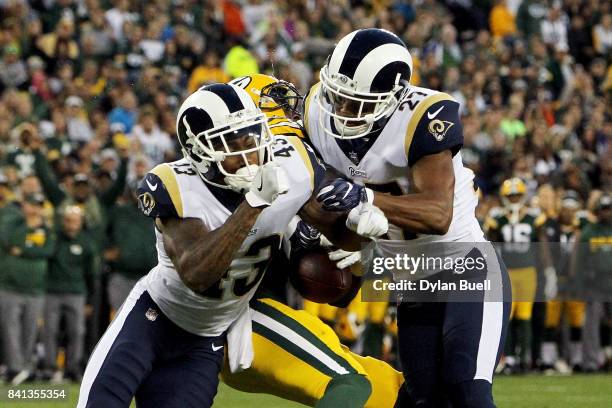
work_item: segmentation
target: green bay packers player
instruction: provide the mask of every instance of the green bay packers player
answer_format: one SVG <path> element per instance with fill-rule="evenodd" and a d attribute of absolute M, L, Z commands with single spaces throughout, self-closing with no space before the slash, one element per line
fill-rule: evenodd
<path fill-rule="evenodd" d="M 321 188 L 318 198 L 326 211 L 340 213 L 373 204 L 381 209 L 389 221 L 389 239 L 405 241 L 402 245 L 410 246 L 412 240 L 434 247 L 441 247 L 450 242 L 464 242 L 460 257 L 482 256 L 481 249 L 492 252 L 488 260 L 484 277 L 473 278 L 496 279 L 497 298 L 486 302 L 482 291 L 477 302 L 403 302 L 398 305 L 398 346 L 409 401 L 402 406 L 443 406 L 448 399 L 453 406 L 493 407 L 492 378 L 506 326 L 509 304 L 503 298 L 509 296 L 504 265 L 495 255 L 491 244 L 486 242 L 474 213 L 478 201 L 473 184 L 473 173 L 463 166 L 460 151 L 463 140 L 458 104 L 449 94 L 410 85 L 413 68 L 411 55 L 402 40 L 391 32 L 380 29 L 361 29 L 350 33 L 340 40 L 320 71 L 320 82 L 312 87 L 304 103 L 304 124 L 310 142 L 326 163 L 339 171 L 342 176 Z"/>
<path fill-rule="evenodd" d="M 508 372 L 520 369 L 519 363 L 526 366 L 529 362 L 531 343 L 531 325 L 532 311 L 537 289 L 538 277 L 537 273 L 538 249 L 530 243 L 541 241 L 546 241 L 545 233 L 542 227 L 547 218 L 537 210 L 526 205 L 527 195 L 527 186 L 520 178 L 511 178 L 503 182 L 499 192 L 504 207 L 492 209 L 485 223 L 485 232 L 490 240 L 502 243 L 502 256 L 508 269 L 512 286 L 513 302 L 510 316 L 512 320 L 511 327 L 505 348 L 504 369 Z M 517 350 L 521 354 L 517 361 Z M 549 275 L 549 280 L 554 278 Z"/>
<path fill-rule="evenodd" d="M 577 294 L 572 294 L 572 288 L 577 280 L 572 275 L 571 265 L 576 243 L 579 238 L 580 230 L 580 219 L 577 215 L 581 208 L 581 199 L 575 191 L 567 191 L 560 200 L 560 208 L 558 216 L 555 220 L 549 216 L 545 225 L 549 242 L 557 242 L 559 247 L 554 249 L 556 270 L 558 274 L 558 298 L 546 302 L 546 313 L 544 339 L 542 350 L 542 364 L 544 369 L 549 370 L 553 369 L 561 373 L 570 373 L 573 367 L 579 369 L 582 363 L 582 330 L 585 314 L 585 303 L 575 298 Z M 570 331 L 569 358 L 567 359 L 560 353 L 561 335 L 560 325 L 562 316 L 569 325 Z"/>
<path fill-rule="evenodd" d="M 385 362 L 353 353 L 341 343 L 334 331 L 317 317 L 303 310 L 295 310 L 283 303 L 287 280 L 285 263 L 273 261 L 251 303 L 252 310 L 254 359 L 250 368 L 233 374 L 226 363 L 222 375 L 222 381 L 234 388 L 246 392 L 265 393 L 317 407 L 360 407 L 359 400 L 365 401 L 365 408 L 393 408 L 403 379 L 402 375 Z M 298 108 L 299 96 L 291 84 L 263 74 L 257 74 L 235 79 L 230 83 L 245 89 L 257 105 L 267 116 L 272 133 L 280 137 L 304 137 L 300 124 L 290 119 Z M 333 305 L 319 305 L 334 310 Z M 276 150 L 276 154 L 284 154 L 281 148 Z"/>
<path fill-rule="evenodd" d="M 282 238 L 293 217 L 298 213 L 323 232 L 338 246 L 359 249 L 361 238 L 345 225 L 360 230 L 365 237 L 384 234 L 383 221 L 375 211 L 334 218 L 318 209 L 314 197 L 318 184 L 326 177 L 325 169 L 298 137 L 273 137 L 266 117 L 242 88 L 226 84 L 214 84 L 203 87 L 189 96 L 180 107 L 177 119 L 177 135 L 185 158 L 156 166 L 145 176 L 138 188 L 140 208 L 145 215 L 156 219 L 158 264 L 137 283 L 119 312 L 99 342 L 87 365 L 79 396 L 78 408 L 127 408 L 135 395 L 138 407 L 193 408 L 211 407 L 216 392 L 225 349 L 231 371 L 235 372 L 249 367 L 253 358 L 252 327 L 282 338 L 285 325 L 268 321 L 261 311 L 273 307 L 264 303 L 251 310 L 249 302 L 261 281 L 269 262 L 279 250 Z M 349 365 L 320 354 L 323 370 L 349 370 Z M 343 395 L 356 406 L 362 405 L 367 396 L 352 396 L 349 389 Z M 266 358 L 283 358 L 280 354 Z"/>

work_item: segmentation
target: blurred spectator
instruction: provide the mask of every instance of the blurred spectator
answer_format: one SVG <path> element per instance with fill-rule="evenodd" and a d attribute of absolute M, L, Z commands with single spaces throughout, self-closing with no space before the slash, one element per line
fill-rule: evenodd
<path fill-rule="evenodd" d="M 50 70 L 52 71 L 63 62 L 75 62 L 79 56 L 79 47 L 76 41 L 72 38 L 74 34 L 74 22 L 72 17 L 66 16 L 58 21 L 55 31 L 40 36 L 36 41 L 36 45 L 41 52 L 46 60 Z"/>
<path fill-rule="evenodd" d="M 45 69 L 45 65 L 42 59 L 37 56 L 32 56 L 28 58 L 27 63 L 29 75 L 31 79 L 31 86 L 35 93 L 43 102 L 49 102 L 52 97 L 48 82 L 48 78 L 44 70 Z"/>
<path fill-rule="evenodd" d="M 133 21 L 137 16 L 130 14 L 129 5 L 129 0 L 114 0 L 113 3 L 114 7 L 105 12 L 105 16 L 112 30 L 113 36 L 116 41 L 119 41 L 123 39 L 123 31 L 125 23 Z"/>
<path fill-rule="evenodd" d="M 498 0 L 492 9 L 489 16 L 491 32 L 494 37 L 509 37 L 513 36 L 517 33 L 517 29 L 514 16 L 510 9 L 508 7 L 506 0 Z"/>
<path fill-rule="evenodd" d="M 572 16 L 568 33 L 568 40 L 569 50 L 572 56 L 576 57 L 576 62 L 583 65 L 588 65 L 589 60 L 592 58 L 594 53 L 593 40 L 592 36 L 585 23 L 584 17 L 579 14 Z"/>
<path fill-rule="evenodd" d="M 245 31 L 245 27 L 242 16 L 239 4 L 237 2 L 230 0 L 224 0 L 215 2 L 215 6 L 220 9 L 214 11 L 223 15 L 224 32 L 231 37 L 239 37 L 243 35 Z"/>
<path fill-rule="evenodd" d="M 527 39 L 540 34 L 542 20 L 545 18 L 548 12 L 546 1 L 542 0 L 523 0 L 518 8 L 516 21 L 518 29 Z"/>
<path fill-rule="evenodd" d="M 225 71 L 231 78 L 235 78 L 256 73 L 259 73 L 257 61 L 249 51 L 241 44 L 235 44 L 227 53 L 223 64 Z"/>
<path fill-rule="evenodd" d="M 104 252 L 104 259 L 110 263 L 112 272 L 108 281 L 107 291 L 109 302 L 113 311 L 117 311 L 139 278 L 148 273 L 157 264 L 157 255 L 155 245 L 156 238 L 154 224 L 151 219 L 141 216 L 136 195 L 136 189 L 137 183 L 133 183 L 131 188 L 128 188 L 125 195 L 126 199 L 124 203 L 117 205 L 111 212 L 109 218 L 109 245 Z"/>
<path fill-rule="evenodd" d="M 26 66 L 20 58 L 20 53 L 19 48 L 15 43 L 10 43 L 4 47 L 3 52 L 2 59 L 0 62 L 0 89 L 7 88 L 22 88 L 25 84 L 28 78 Z"/>
<path fill-rule="evenodd" d="M 83 108 L 84 106 L 83 101 L 80 97 L 72 95 L 67 98 L 65 104 L 66 109 L 65 112 L 65 118 L 67 126 L 67 133 L 70 140 L 74 142 L 88 142 L 93 136 L 93 131 L 89 123 L 86 113 Z"/>
<path fill-rule="evenodd" d="M 85 330 L 85 314 L 91 311 L 90 302 L 87 301 L 87 293 L 93 293 L 93 282 L 97 274 L 98 262 L 95 247 L 88 236 L 82 233 L 83 213 L 78 206 L 67 206 L 64 211 L 61 224 L 57 228 L 57 240 L 55 250 L 49 261 L 46 298 L 44 316 L 44 329 L 43 340 L 45 348 L 45 366 L 49 377 L 56 383 L 67 377 L 76 382 L 80 382 Z M 66 359 L 64 373 L 58 371 L 56 366 L 60 325 L 62 318 L 65 323 Z"/>
<path fill-rule="evenodd" d="M 142 154 L 138 154 L 134 156 L 130 162 L 130 169 L 128 173 L 128 185 L 137 184 L 146 174 L 152 167 L 148 158 Z"/>
<path fill-rule="evenodd" d="M 83 47 L 88 49 L 90 55 L 97 57 L 101 57 L 110 56 L 113 49 L 114 41 L 114 33 L 112 28 L 105 16 L 103 10 L 99 9 L 90 10 L 89 16 L 90 20 L 85 22 L 82 27 L 82 38 Z"/>
<path fill-rule="evenodd" d="M 13 130 L 13 133 L 18 141 L 16 146 L 6 157 L 6 164 L 15 167 L 18 173 L 21 177 L 25 177 L 33 172 L 34 157 L 32 153 L 32 146 L 39 142 L 38 129 L 30 123 L 22 123 Z"/>
<path fill-rule="evenodd" d="M 119 105 L 109 112 L 108 120 L 111 125 L 116 124 L 122 125 L 122 130 L 126 133 L 130 133 L 135 123 L 137 115 L 136 108 L 137 110 L 137 101 L 133 92 L 129 91 L 125 91 L 120 97 Z"/>
<path fill-rule="evenodd" d="M 195 92 L 199 87 L 213 83 L 226 82 L 230 79 L 220 66 L 219 58 L 216 52 L 211 50 L 206 53 L 203 63 L 194 69 L 189 79 L 188 86 L 188 91 L 191 93 Z"/>
<path fill-rule="evenodd" d="M 13 215 L 15 215 L 18 208 L 15 204 L 14 198 L 15 200 L 14 194 L 11 190 L 9 185 L 8 180 L 4 174 L 0 173 L 0 225 L 4 218 Z M 2 260 L 2 256 L 0 256 L 0 261 Z"/>
<path fill-rule="evenodd" d="M 29 378 L 34 368 L 31 361 L 38 332 L 37 328 L 38 322 L 42 317 L 47 270 L 47 260 L 53 254 L 55 242 L 54 235 L 44 222 L 43 213 L 44 196 L 40 194 L 24 196 L 22 203 L 22 216 L 5 220 L 0 227 L 0 241 L 5 258 L 3 268 L 0 274 L 0 308 L 1 312 L 0 327 L 8 370 L 8 377 L 13 385 L 17 385 Z"/>
<path fill-rule="evenodd" d="M 562 10 L 560 4 L 555 3 L 551 9 L 548 12 L 547 18 L 541 22 L 541 30 L 542 38 L 545 44 L 551 47 L 564 50 L 568 49 L 567 35 L 568 27 L 568 18 Z"/>
<path fill-rule="evenodd" d="M 313 82 L 313 76 L 312 71 L 306 60 L 307 57 L 305 44 L 300 42 L 292 44 L 291 51 L 292 57 L 290 61 L 290 65 L 291 71 L 295 76 L 297 80 L 293 83 L 304 96 L 308 91 L 310 86 Z"/>
<path fill-rule="evenodd" d="M 154 166 L 163 162 L 174 154 L 174 145 L 170 136 L 159 128 L 156 119 L 156 111 L 150 106 L 142 108 L 138 124 L 134 126 L 131 136 L 133 137 L 140 147 L 140 151 L 146 155 L 151 165 Z"/>
<path fill-rule="evenodd" d="M 609 53 L 612 49 L 612 14 L 608 13 L 603 15 L 599 24 L 595 25 L 593 32 L 593 38 L 596 51 L 601 55 L 605 55 Z"/>
<path fill-rule="evenodd" d="M 67 206 L 76 205 L 83 210 L 85 219 L 84 230 L 88 233 L 98 249 L 102 248 L 102 244 L 105 239 L 104 234 L 107 212 L 114 204 L 124 187 L 127 173 L 127 159 L 128 151 L 124 150 L 120 152 L 121 162 L 117 174 L 116 179 L 110 189 L 99 191 L 95 190 L 88 175 L 80 172 L 70 179 L 71 184 L 66 184 L 64 190 L 59 184 L 52 171 L 46 158 L 37 145 L 34 152 L 36 173 L 40 179 L 44 190 L 50 201 L 56 209 L 56 214 L 61 214 Z"/>

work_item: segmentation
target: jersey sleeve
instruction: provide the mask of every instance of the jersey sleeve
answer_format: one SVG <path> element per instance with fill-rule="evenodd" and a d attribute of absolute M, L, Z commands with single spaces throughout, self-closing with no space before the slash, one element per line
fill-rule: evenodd
<path fill-rule="evenodd" d="M 170 166 L 166 164 L 162 164 L 157 166 L 148 173 L 146 175 L 140 183 L 137 190 L 139 209 L 147 216 L 153 218 L 183 218 L 183 209 L 182 200 L 176 176 Z"/>
<path fill-rule="evenodd" d="M 299 154 L 311 178 L 311 189 L 316 192 L 323 181 L 327 169 L 325 165 L 316 154 L 313 148 L 300 138 L 294 137 L 288 137 L 287 139 Z"/>
<path fill-rule="evenodd" d="M 293 136 L 305 139 L 304 129 L 298 122 L 290 120 L 286 118 L 280 118 L 276 117 L 274 118 L 270 118 L 268 122 L 270 129 L 275 136 L 281 136 L 279 135 L 289 136 Z"/>
<path fill-rule="evenodd" d="M 422 157 L 448 150 L 454 155 L 459 151 L 463 144 L 463 130 L 460 120 L 459 109 L 460 105 L 450 95 L 443 93 L 438 93 L 430 96 L 421 101 L 417 106 L 408 124 L 405 138 L 406 154 L 409 166 L 413 165 Z"/>
<path fill-rule="evenodd" d="M 319 87 L 321 86 L 320 81 L 311 87 L 308 92 L 304 98 L 302 118 L 304 123 L 304 128 L 308 134 L 310 131 L 309 127 L 310 123 L 310 108 L 312 103 L 315 96 L 318 92 Z"/>

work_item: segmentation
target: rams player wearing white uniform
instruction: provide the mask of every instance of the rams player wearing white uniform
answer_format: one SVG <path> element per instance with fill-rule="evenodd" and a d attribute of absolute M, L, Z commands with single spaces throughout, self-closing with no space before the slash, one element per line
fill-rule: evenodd
<path fill-rule="evenodd" d="M 156 221 L 158 265 L 139 281 L 100 341 L 90 359 L 81 386 L 78 407 L 127 408 L 135 395 L 138 407 L 195 408 L 211 407 L 216 391 L 226 343 L 230 369 L 236 371 L 249 367 L 252 357 L 250 299 L 257 288 L 269 261 L 279 249 L 282 236 L 292 218 L 298 213 L 329 235 L 337 245 L 358 248 L 360 238 L 344 226 L 346 219 L 330 217 L 317 207 L 313 195 L 324 176 L 324 168 L 298 138 L 274 138 L 267 124 L 266 118 L 243 89 L 228 84 L 215 84 L 201 88 L 186 99 L 180 108 L 177 119 L 177 133 L 184 155 L 182 160 L 157 166 L 143 179 L 138 190 L 141 210 Z M 372 237 L 384 232 L 371 230 Z M 321 224 L 321 215 L 326 215 L 325 225 Z M 368 226 L 362 223 L 361 230 L 366 231 Z"/>
<path fill-rule="evenodd" d="M 320 72 L 320 82 L 312 87 L 305 101 L 304 124 L 311 143 L 326 163 L 345 175 L 321 188 L 319 199 L 328 211 L 346 211 L 371 202 L 383 211 L 389 221 L 389 238 L 434 243 L 455 242 L 486 243 L 474 213 L 477 201 L 472 172 L 463 166 L 459 151 L 463 142 L 458 103 L 449 95 L 429 89 L 411 86 L 412 59 L 404 43 L 395 34 L 379 29 L 363 29 L 352 32 L 340 40 Z M 509 305 L 500 297 L 492 302 L 402 303 L 398 305 L 399 350 L 408 398 L 405 406 L 442 407 L 449 399 L 453 407 L 494 407 L 491 388 L 493 372 L 504 341 Z M 487 259 L 487 277 L 497 275 L 507 300 L 509 288 L 506 271 L 499 259 Z M 479 256 L 476 248 L 466 256 Z M 359 184 L 357 188 L 348 179 Z"/>
<path fill-rule="evenodd" d="M 227 364 L 223 370 L 221 380 L 235 389 L 248 392 L 267 393 L 319 408 L 352 408 L 364 406 L 368 408 L 393 408 L 404 377 L 399 372 L 383 361 L 353 353 L 341 343 L 338 337 L 330 327 L 318 318 L 303 310 L 296 310 L 286 305 L 287 263 L 278 260 L 284 256 L 280 254 L 278 258 L 272 262 L 251 302 L 253 329 L 254 358 L 250 368 L 233 374 Z M 300 124 L 290 119 L 297 113 L 299 95 L 291 84 L 262 73 L 234 79 L 231 83 L 245 89 L 257 105 L 267 116 L 272 133 L 280 137 L 290 135 L 304 139 Z M 292 252 L 306 246 L 318 245 L 319 237 L 307 230 L 301 235 L 294 233 L 294 237 L 303 236 L 302 240 L 291 240 Z M 301 222 L 297 228 L 307 228 Z"/>

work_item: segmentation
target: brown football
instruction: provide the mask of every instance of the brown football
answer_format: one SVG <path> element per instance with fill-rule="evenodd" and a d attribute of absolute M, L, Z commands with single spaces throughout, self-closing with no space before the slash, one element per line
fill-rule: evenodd
<path fill-rule="evenodd" d="M 331 261 L 328 257 L 328 252 L 323 248 L 318 248 L 299 255 L 297 259 L 293 260 L 290 276 L 290 280 L 295 289 L 306 299 L 318 303 L 331 303 L 340 299 L 350 291 L 352 282 L 352 274 L 349 268 L 338 269 L 335 262 Z"/>

